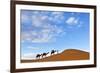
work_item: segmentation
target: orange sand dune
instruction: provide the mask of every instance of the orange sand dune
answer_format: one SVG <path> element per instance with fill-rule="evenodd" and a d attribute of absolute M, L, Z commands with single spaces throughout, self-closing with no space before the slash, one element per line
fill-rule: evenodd
<path fill-rule="evenodd" d="M 32 60 L 21 60 L 22 63 L 35 62 L 43 62 L 56 61 L 67 61 L 71 60 L 69 61 L 74 60 L 85 60 L 89 59 L 89 53 L 84 51 L 72 49 L 67 49 L 69 50 L 64 50 L 63 52 L 53 55 L 40 59 Z"/>

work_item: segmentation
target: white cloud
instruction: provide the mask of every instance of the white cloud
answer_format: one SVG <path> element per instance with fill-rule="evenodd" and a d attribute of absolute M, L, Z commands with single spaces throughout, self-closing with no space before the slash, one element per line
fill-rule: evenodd
<path fill-rule="evenodd" d="M 37 50 L 38 49 L 42 49 L 40 48 L 35 47 L 31 46 L 26 47 L 29 49 Z"/>
<path fill-rule="evenodd" d="M 61 36 L 64 31 L 63 30 L 60 26 L 55 25 L 54 22 L 58 23 L 62 21 L 63 20 L 60 20 L 64 18 L 63 13 L 64 12 L 51 12 L 50 16 L 48 16 L 48 12 L 43 11 L 37 12 L 39 11 L 37 11 L 33 12 L 33 15 L 31 16 L 32 24 L 32 30 L 30 30 L 27 32 L 24 31 L 22 34 L 22 40 L 30 41 L 34 43 L 39 43 L 50 42 L 54 41 L 54 40 L 57 36 Z"/>
<path fill-rule="evenodd" d="M 30 16 L 26 15 L 27 14 L 22 14 L 21 16 L 21 20 L 22 24 L 27 24 L 30 20 Z"/>
<path fill-rule="evenodd" d="M 29 60 L 37 58 L 36 57 L 36 53 L 26 53 L 22 55 L 21 54 L 21 59 Z"/>
<path fill-rule="evenodd" d="M 42 28 L 41 31 L 40 30 L 37 34 L 37 37 L 33 37 L 32 42 L 39 42 L 37 43 L 42 42 L 49 42 L 53 41 L 54 38 L 59 35 L 62 31 L 62 30 L 56 27 L 54 27 L 54 26 L 49 24 L 48 27 L 46 24 L 46 27 Z"/>
<path fill-rule="evenodd" d="M 39 14 L 39 11 L 33 11 L 32 13 L 36 15 L 37 14 Z"/>
<path fill-rule="evenodd" d="M 65 22 L 69 25 L 75 25 L 79 23 L 79 18 L 71 17 L 69 17 Z"/>
<path fill-rule="evenodd" d="M 22 33 L 22 39 L 28 41 L 30 41 L 34 43 L 39 43 L 50 42 L 54 41 L 54 40 L 57 36 L 61 36 L 63 32 L 63 30 L 55 25 L 48 24 L 45 26 L 44 24 L 43 28 L 42 26 L 40 30 L 35 30 Z M 40 28 L 40 27 L 39 26 L 39 28 Z"/>
<path fill-rule="evenodd" d="M 21 34 L 21 38 L 24 43 L 24 40 L 32 40 L 30 38 L 30 34 L 25 32 L 22 32 Z"/>
<path fill-rule="evenodd" d="M 63 21 L 64 17 L 64 12 L 53 12 L 52 11 L 50 20 L 57 23 L 61 23 Z"/>
<path fill-rule="evenodd" d="M 49 18 L 48 16 L 44 15 L 45 16 L 41 16 L 41 20 L 45 20 Z"/>
<path fill-rule="evenodd" d="M 32 25 L 36 27 L 41 27 L 42 23 L 41 17 L 39 16 L 32 16 Z"/>

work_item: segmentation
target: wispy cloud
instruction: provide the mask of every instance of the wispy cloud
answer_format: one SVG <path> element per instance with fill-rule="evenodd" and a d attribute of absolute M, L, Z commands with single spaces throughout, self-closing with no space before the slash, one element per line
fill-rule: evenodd
<path fill-rule="evenodd" d="M 25 60 L 23 59 L 27 60 L 34 59 L 36 58 L 36 54 L 34 53 L 26 53 L 22 55 L 21 54 L 21 59 Z"/>
<path fill-rule="evenodd" d="M 56 12 L 52 11 L 54 12 L 46 11 L 30 11 L 30 13 L 27 11 L 22 14 L 22 18 L 20 19 L 22 19 L 22 23 L 27 24 L 28 24 L 28 26 L 24 25 L 26 26 L 22 25 L 22 36 L 21 34 L 22 41 L 28 41 L 34 43 L 43 43 L 52 42 L 56 41 L 56 38 L 60 36 L 64 36 L 62 35 L 66 32 L 65 31 L 61 26 L 58 25 L 61 24 L 67 24 L 66 27 L 74 28 L 75 26 L 80 27 L 81 27 L 81 23 L 80 25 L 81 22 L 79 18 L 79 17 L 72 16 L 74 13 L 71 14 L 71 16 L 67 17 L 64 15 L 64 12 L 58 12 L 54 11 Z M 24 27 L 24 31 L 23 29 Z M 67 26 L 68 25 L 70 26 Z M 27 30 L 28 29 L 30 30 Z"/>
<path fill-rule="evenodd" d="M 53 12 L 52 11 L 50 20 L 56 22 L 57 23 L 61 23 L 64 19 L 64 12 Z"/>
<path fill-rule="evenodd" d="M 67 24 L 70 25 L 75 25 L 79 23 L 79 18 L 71 17 L 69 17 L 66 21 Z"/>
<path fill-rule="evenodd" d="M 30 19 L 32 23 L 31 25 L 32 27 L 32 31 L 30 28 L 30 31 L 26 32 L 28 31 L 22 31 L 22 36 L 21 34 L 22 40 L 30 41 L 34 43 L 40 43 L 51 42 L 55 40 L 57 36 L 62 35 L 63 31 L 64 32 L 62 28 L 59 26 L 55 25 L 54 20 L 56 22 L 60 22 L 58 21 L 60 17 L 61 20 L 63 17 L 62 15 L 64 14 L 61 12 L 51 12 L 50 16 L 47 15 L 49 14 L 44 11 L 39 11 L 41 12 L 36 11 L 32 13 L 34 14 L 31 15 L 31 19 Z M 26 18 L 24 19 L 25 18 L 21 19 L 26 22 L 26 21 L 30 21 Z M 27 17 L 26 15 L 25 17 Z"/>
<path fill-rule="evenodd" d="M 33 46 L 29 46 L 26 48 L 36 50 L 38 49 L 42 49 L 40 48 L 38 48 Z"/>
<path fill-rule="evenodd" d="M 76 28 L 81 28 L 83 25 L 83 21 L 81 21 L 79 17 L 72 16 L 68 18 L 69 19 L 66 19 L 65 23 L 67 23 L 65 24 L 69 26 L 67 27 L 71 29 Z"/>
<path fill-rule="evenodd" d="M 60 28 L 59 28 L 55 25 L 56 26 L 48 24 L 48 27 L 47 25 L 43 28 L 41 27 L 40 31 L 36 30 L 25 32 L 22 34 L 22 39 L 28 41 L 30 41 L 34 43 L 41 43 L 46 42 L 50 42 L 55 41 L 53 40 L 57 38 L 56 37 L 61 35 L 63 32 L 64 31 Z"/>

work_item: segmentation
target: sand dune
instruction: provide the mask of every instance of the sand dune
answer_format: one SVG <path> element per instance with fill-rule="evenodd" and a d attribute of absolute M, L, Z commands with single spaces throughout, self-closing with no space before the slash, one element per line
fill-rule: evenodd
<path fill-rule="evenodd" d="M 63 52 L 49 56 L 41 59 L 31 60 L 21 60 L 22 63 L 25 63 L 30 62 L 28 63 L 35 62 L 43 62 L 56 61 L 67 61 L 71 60 L 69 61 L 74 60 L 85 60 L 89 59 L 89 53 L 84 51 L 73 49 L 67 49 L 69 50 L 64 50 Z"/>

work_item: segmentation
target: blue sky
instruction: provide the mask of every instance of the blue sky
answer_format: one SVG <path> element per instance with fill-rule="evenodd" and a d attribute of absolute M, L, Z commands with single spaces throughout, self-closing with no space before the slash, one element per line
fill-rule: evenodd
<path fill-rule="evenodd" d="M 87 50 L 91 49 L 89 47 L 89 23 L 89 13 L 75 12 L 69 12 L 53 11 L 43 11 L 37 10 L 39 11 L 33 10 L 21 10 L 21 54 L 22 56 L 26 54 L 33 53 L 33 54 L 45 52 L 51 51 L 53 49 L 62 51 L 66 49 L 72 48 L 75 49 L 80 49 Z"/>

